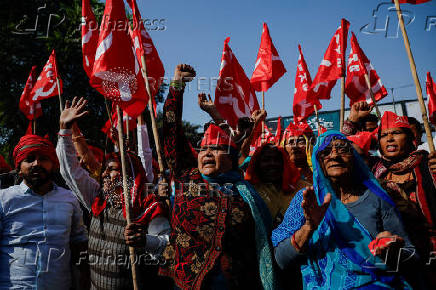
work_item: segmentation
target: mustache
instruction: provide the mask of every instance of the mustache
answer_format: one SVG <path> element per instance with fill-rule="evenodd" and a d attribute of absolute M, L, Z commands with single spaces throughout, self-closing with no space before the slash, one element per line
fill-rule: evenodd
<path fill-rule="evenodd" d="M 30 168 L 29 172 L 30 174 L 37 173 L 43 173 L 47 175 L 49 174 L 47 170 L 41 167 L 38 166 Z"/>

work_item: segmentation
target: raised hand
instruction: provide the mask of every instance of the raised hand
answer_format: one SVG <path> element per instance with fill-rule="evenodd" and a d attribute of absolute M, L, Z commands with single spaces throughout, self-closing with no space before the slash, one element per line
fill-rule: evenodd
<path fill-rule="evenodd" d="M 189 65 L 185 64 L 181 64 L 177 65 L 174 72 L 174 76 L 173 80 L 176 81 L 190 82 L 191 81 L 192 81 L 194 77 L 195 79 L 196 73 L 193 67 Z"/>
<path fill-rule="evenodd" d="M 82 97 L 79 99 L 75 96 L 70 106 L 70 101 L 66 100 L 65 107 L 60 116 L 60 128 L 63 129 L 71 129 L 74 122 L 89 113 L 86 111 L 84 109 L 87 103 L 87 100 Z"/>
<path fill-rule="evenodd" d="M 253 112 L 251 117 L 255 123 L 256 124 L 260 122 L 264 121 L 267 116 L 267 112 L 265 110 L 261 109 L 260 109 Z"/>
<path fill-rule="evenodd" d="M 325 196 L 323 204 L 320 206 L 317 201 L 313 187 L 307 187 L 303 192 L 303 200 L 301 205 L 303 209 L 304 214 L 306 221 L 305 225 L 312 231 L 316 230 L 324 217 L 326 211 L 331 201 L 331 194 L 329 193 Z"/>
<path fill-rule="evenodd" d="M 355 123 L 358 122 L 359 122 L 359 120 L 369 115 L 372 109 L 372 107 L 365 101 L 360 101 L 358 102 L 357 102 L 352 105 L 349 117 L 349 120 Z"/>
<path fill-rule="evenodd" d="M 210 94 L 209 93 L 207 98 L 205 93 L 201 93 L 199 94 L 198 95 L 198 104 L 203 111 L 208 112 L 208 113 L 216 110 L 216 109 L 215 105 L 210 96 Z"/>

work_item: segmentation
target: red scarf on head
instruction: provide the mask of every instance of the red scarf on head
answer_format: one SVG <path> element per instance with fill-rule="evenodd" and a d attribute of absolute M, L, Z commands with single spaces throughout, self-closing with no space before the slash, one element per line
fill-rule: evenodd
<path fill-rule="evenodd" d="M 33 154 L 38 153 L 43 155 L 49 158 L 54 164 L 57 169 L 59 166 L 59 161 L 57 157 L 54 145 L 46 138 L 41 137 L 37 135 L 25 135 L 20 139 L 13 152 L 13 156 L 15 167 L 18 167 L 21 162 L 30 154 L 33 153 Z"/>
<path fill-rule="evenodd" d="M 146 187 L 147 180 L 145 171 L 139 158 L 131 152 L 127 152 L 126 157 L 126 164 L 127 168 L 128 182 L 133 183 L 129 187 L 131 210 L 131 220 L 138 223 L 147 224 L 153 219 L 158 216 L 167 214 L 167 209 L 164 204 L 159 201 L 157 196 L 153 193 L 147 194 Z M 98 216 L 105 208 L 107 204 L 105 196 L 103 201 L 100 197 L 96 197 L 92 205 L 92 211 L 94 216 Z M 123 201 L 123 214 L 126 219 L 126 213 L 125 204 Z M 122 200 L 124 201 L 124 196 L 122 196 Z M 119 194 L 123 195 L 123 191 Z"/>
<path fill-rule="evenodd" d="M 261 182 L 260 179 L 256 173 L 256 166 L 258 161 L 265 146 L 271 146 L 277 149 L 280 153 L 282 157 L 283 161 L 282 191 L 286 194 L 290 194 L 295 190 L 294 186 L 300 177 L 300 173 L 296 167 L 290 163 L 288 155 L 281 147 L 273 146 L 270 144 L 266 143 L 257 148 L 250 161 L 249 165 L 245 174 L 245 180 L 249 181 L 250 183 L 254 185 Z"/>

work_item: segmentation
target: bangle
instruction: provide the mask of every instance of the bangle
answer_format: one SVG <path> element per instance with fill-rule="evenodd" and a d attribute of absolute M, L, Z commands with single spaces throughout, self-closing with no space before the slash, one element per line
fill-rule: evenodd
<path fill-rule="evenodd" d="M 56 134 L 62 137 L 65 137 L 72 136 L 72 133 L 68 134 L 60 134 L 59 132 Z"/>
<path fill-rule="evenodd" d="M 182 81 L 176 80 L 172 80 L 170 83 L 170 87 L 172 87 L 178 90 L 180 90 L 184 88 L 185 88 L 186 84 Z"/>
<path fill-rule="evenodd" d="M 302 252 L 302 250 L 298 245 L 295 239 L 295 233 L 294 233 L 291 238 L 291 243 L 294 248 L 299 252 Z"/>

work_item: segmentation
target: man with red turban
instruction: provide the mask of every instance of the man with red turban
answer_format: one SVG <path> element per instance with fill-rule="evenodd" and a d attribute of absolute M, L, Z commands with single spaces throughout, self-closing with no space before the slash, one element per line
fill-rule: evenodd
<path fill-rule="evenodd" d="M 72 192 L 56 185 L 53 181 L 53 176 L 59 168 L 59 163 L 53 144 L 47 139 L 34 135 L 25 135 L 20 140 L 13 152 L 13 156 L 16 169 L 23 182 L 19 184 L 0 191 L 0 289 L 24 288 L 47 289 L 70 289 L 71 283 L 71 244 L 86 242 L 87 238 L 80 207 Z M 33 263 L 28 261 L 39 261 Z"/>

